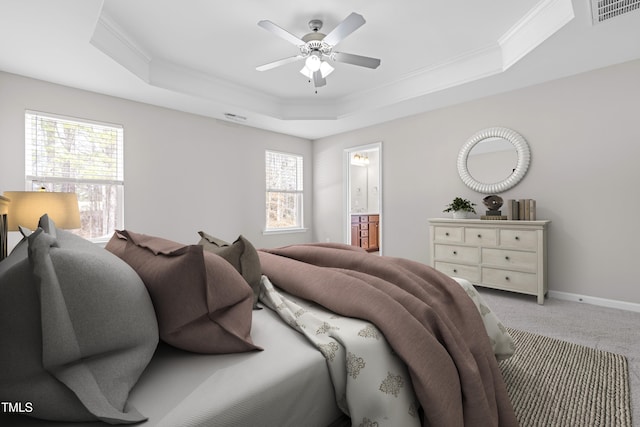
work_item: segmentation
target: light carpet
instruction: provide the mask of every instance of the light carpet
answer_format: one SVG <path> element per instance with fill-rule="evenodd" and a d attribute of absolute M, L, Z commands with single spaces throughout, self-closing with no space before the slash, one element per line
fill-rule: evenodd
<path fill-rule="evenodd" d="M 528 332 L 510 329 L 516 345 L 516 352 L 512 357 L 500 363 L 508 392 L 521 427 L 538 426 L 588 426 L 631 427 L 630 395 L 627 359 L 621 355 L 591 348 Z"/>

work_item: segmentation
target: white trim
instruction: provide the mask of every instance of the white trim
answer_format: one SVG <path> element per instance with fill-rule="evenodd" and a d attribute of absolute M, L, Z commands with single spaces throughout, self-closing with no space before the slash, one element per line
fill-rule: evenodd
<path fill-rule="evenodd" d="M 92 35 L 89 41 L 92 45 L 110 57 L 142 80 L 148 83 L 150 80 L 150 69 L 149 65 L 152 59 L 151 54 L 143 49 L 140 45 L 131 35 L 127 34 L 119 24 L 102 9 Z"/>
<path fill-rule="evenodd" d="M 263 230 L 263 234 L 272 234 L 280 232 L 291 232 L 306 231 L 304 224 L 304 201 L 305 197 L 304 184 L 304 157 L 302 154 L 265 149 L 265 167 L 267 179 L 265 177 L 265 226 Z M 292 194 L 297 196 L 299 206 L 297 210 L 297 220 L 295 225 L 290 227 L 269 227 L 269 216 L 270 210 L 268 206 L 268 197 L 270 193 L 279 193 Z M 271 176 L 271 172 L 276 170 L 272 170 L 268 162 L 271 155 L 276 155 L 283 156 L 288 158 L 295 159 L 296 167 L 296 186 L 297 190 L 291 190 L 268 187 L 267 177 Z"/>
<path fill-rule="evenodd" d="M 83 117 L 71 116 L 37 110 L 25 109 L 25 119 L 26 115 L 37 116 L 59 121 L 67 121 L 73 124 L 90 124 L 104 127 L 115 128 L 119 129 L 124 131 L 124 125 L 122 124 L 110 122 L 96 120 Z"/>
<path fill-rule="evenodd" d="M 264 229 L 262 233 L 264 235 L 284 234 L 293 233 L 301 233 L 306 232 L 309 230 L 306 228 L 285 228 L 281 229 Z"/>
<path fill-rule="evenodd" d="M 361 90 L 353 94 L 326 100 L 309 97 L 302 99 L 291 97 L 284 98 L 268 94 L 260 90 L 247 88 L 201 70 L 197 70 L 156 57 L 143 42 L 124 29 L 115 18 L 102 7 L 89 42 L 97 49 L 150 85 L 186 95 L 196 96 L 204 105 L 229 103 L 255 123 L 261 123 L 266 126 L 279 127 L 272 119 L 284 121 L 307 120 L 336 120 L 391 107 L 396 103 L 410 101 L 422 102 L 419 97 L 501 73 L 512 66 L 550 37 L 562 29 L 574 16 L 572 0 L 542 0 L 500 37 L 479 48 L 448 58 L 444 58 L 436 64 L 404 75 L 389 83 Z M 187 105 L 194 109 L 191 102 Z"/>
<path fill-rule="evenodd" d="M 640 304 L 616 300 L 577 294 L 558 291 L 552 291 L 548 291 L 548 296 L 554 298 L 562 300 L 585 303 L 593 305 L 635 312 L 640 312 Z"/>
<path fill-rule="evenodd" d="M 378 204 L 379 208 L 378 212 L 381 230 L 383 221 L 383 162 L 382 141 L 362 145 L 345 148 L 343 152 L 343 243 L 347 244 L 351 244 L 351 218 L 350 205 L 351 201 L 350 186 L 350 154 L 359 151 L 378 151 L 379 164 L 378 197 Z M 379 254 L 383 256 L 383 232 L 381 231 L 379 235 Z"/>
<path fill-rule="evenodd" d="M 533 50 L 570 22 L 575 16 L 571 0 L 543 0 L 532 9 L 510 29 L 497 40 L 503 54 L 503 69 L 506 70 L 516 63 Z"/>

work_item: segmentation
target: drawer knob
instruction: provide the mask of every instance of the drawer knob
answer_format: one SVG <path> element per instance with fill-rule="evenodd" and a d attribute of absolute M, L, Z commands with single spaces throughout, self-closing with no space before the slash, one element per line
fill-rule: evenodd
<path fill-rule="evenodd" d="M 457 269 L 453 269 L 453 273 L 457 273 Z"/>
<path fill-rule="evenodd" d="M 509 256 L 505 256 L 505 260 L 509 260 Z"/>
<path fill-rule="evenodd" d="M 505 279 L 507 281 L 511 280 L 510 279 L 509 276 L 506 276 Z"/>
<path fill-rule="evenodd" d="M 515 240 L 519 240 L 519 236 L 515 236 Z"/>
<path fill-rule="evenodd" d="M 449 232 L 445 232 L 445 236 L 449 236 Z"/>
<path fill-rule="evenodd" d="M 457 255 L 457 251 L 453 251 L 453 255 Z"/>
<path fill-rule="evenodd" d="M 482 236 L 483 235 L 479 234 L 478 233 L 477 238 L 481 238 Z"/>

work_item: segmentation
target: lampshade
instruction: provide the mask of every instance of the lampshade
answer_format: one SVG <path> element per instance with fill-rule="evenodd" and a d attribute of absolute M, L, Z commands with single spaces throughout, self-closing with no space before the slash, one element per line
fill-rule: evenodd
<path fill-rule="evenodd" d="M 328 62 L 324 61 L 321 64 L 320 69 L 322 77 L 325 78 L 334 71 L 334 67 L 331 66 Z"/>
<path fill-rule="evenodd" d="M 321 65 L 322 60 L 321 62 L 320 54 L 317 52 L 312 52 L 307 58 L 305 62 L 305 66 L 312 72 L 318 71 L 319 70 Z"/>
<path fill-rule="evenodd" d="M 325 61 L 321 61 L 319 65 L 319 68 L 322 78 L 325 78 L 334 71 L 334 67 L 333 67 L 328 63 Z M 314 72 L 305 65 L 300 71 L 303 75 L 310 79 L 313 79 L 313 74 Z"/>
<path fill-rule="evenodd" d="M 3 193 L 10 201 L 8 209 L 8 231 L 17 231 L 19 225 L 32 230 L 37 229 L 39 218 L 46 213 L 52 219 L 58 228 L 65 229 L 76 229 L 81 227 L 80 216 L 77 195 L 73 193 L 33 191 L 8 191 Z"/>

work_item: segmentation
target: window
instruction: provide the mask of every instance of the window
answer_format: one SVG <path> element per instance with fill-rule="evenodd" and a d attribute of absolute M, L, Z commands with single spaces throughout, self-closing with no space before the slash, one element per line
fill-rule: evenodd
<path fill-rule="evenodd" d="M 303 157 L 298 155 L 271 151 L 266 150 L 266 231 L 303 229 Z"/>
<path fill-rule="evenodd" d="M 123 130 L 122 126 L 77 119 L 30 111 L 25 112 L 25 153 L 26 165 L 25 172 L 28 190 L 37 190 L 43 188 L 47 191 L 74 192 L 78 197 L 81 219 L 80 235 L 91 240 L 107 240 L 115 230 L 123 227 L 123 195 L 124 191 L 123 168 Z"/>

